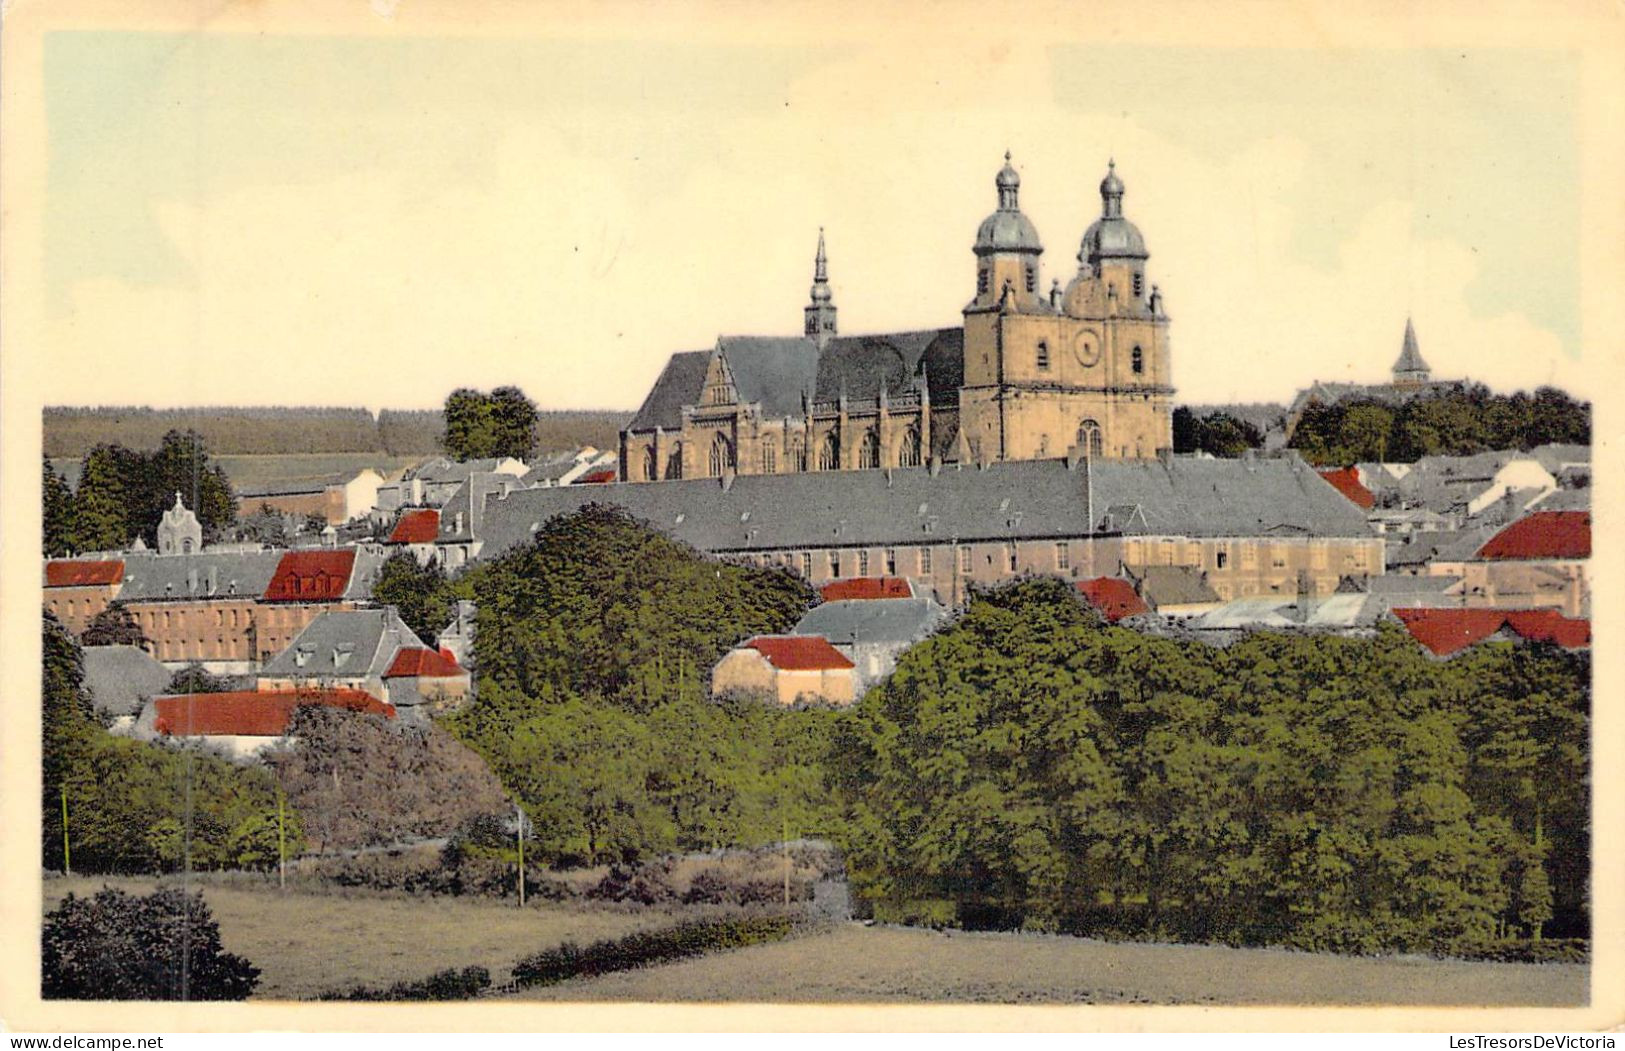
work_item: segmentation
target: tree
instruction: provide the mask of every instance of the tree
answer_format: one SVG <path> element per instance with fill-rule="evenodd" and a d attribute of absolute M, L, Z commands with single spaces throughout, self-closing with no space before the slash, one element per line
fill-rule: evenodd
<path fill-rule="evenodd" d="M 140 530 L 133 522 L 139 473 L 138 457 L 117 445 L 98 445 L 83 457 L 79 484 L 74 501 L 72 517 L 72 547 L 77 551 L 117 550 L 128 544 Z"/>
<path fill-rule="evenodd" d="M 426 643 L 433 645 L 436 635 L 450 622 L 456 600 L 456 590 L 435 562 L 422 564 L 410 553 L 401 550 L 383 563 L 373 586 L 373 598 L 378 604 L 394 606 L 404 623 Z"/>
<path fill-rule="evenodd" d="M 65 479 L 54 470 L 48 459 L 43 459 L 42 495 L 43 548 L 46 557 L 60 557 L 68 554 L 74 549 L 75 531 L 73 494 Z"/>
<path fill-rule="evenodd" d="M 523 460 L 531 456 L 535 450 L 538 415 L 535 404 L 517 387 L 507 386 L 495 389 L 489 394 L 469 388 L 458 388 L 447 397 L 443 410 L 445 428 L 442 444 L 448 454 L 458 460 L 511 457 Z"/>
<path fill-rule="evenodd" d="M 180 492 L 185 503 L 198 517 L 206 542 L 213 542 L 236 519 L 237 503 L 228 478 L 219 466 L 211 464 L 204 439 L 195 430 L 167 431 L 156 450 L 144 457 L 140 472 L 139 527 L 149 544 L 156 544 L 156 530 L 164 512 L 172 506 L 175 493 Z"/>
<path fill-rule="evenodd" d="M 86 899 L 70 894 L 45 917 L 42 934 L 42 995 L 45 999 L 222 1001 L 247 999 L 257 984 L 260 971 L 244 958 L 223 950 L 218 926 L 200 892 L 188 894 L 177 888 L 162 888 L 143 898 L 119 890 L 106 888 Z"/>
<path fill-rule="evenodd" d="M 150 643 L 127 608 L 121 604 L 115 603 L 103 609 L 94 616 L 80 636 L 80 644 L 86 646 L 128 645 L 146 649 Z"/>
<path fill-rule="evenodd" d="M 169 694 L 214 693 L 232 690 L 236 682 L 232 677 L 215 675 L 209 672 L 199 663 L 192 663 L 178 670 L 173 674 L 165 690 Z"/>

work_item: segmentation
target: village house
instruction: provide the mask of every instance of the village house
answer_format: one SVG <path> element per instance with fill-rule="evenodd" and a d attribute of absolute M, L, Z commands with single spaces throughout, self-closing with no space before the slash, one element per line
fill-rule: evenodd
<path fill-rule="evenodd" d="M 1460 563 L 1461 587 L 1465 605 L 1529 609 L 1554 608 L 1571 617 L 1587 617 L 1590 607 L 1588 567 L 1591 550 L 1590 512 L 1568 511 L 1546 511 L 1529 514 L 1496 532 L 1469 558 Z"/>
<path fill-rule="evenodd" d="M 385 483 L 384 475 L 371 468 L 364 468 L 352 474 L 329 475 L 318 478 L 281 481 L 236 488 L 236 496 L 244 513 L 252 513 L 267 508 L 276 513 L 300 518 L 315 517 L 334 527 L 371 514 L 376 507 L 379 488 Z"/>
<path fill-rule="evenodd" d="M 1115 624 L 1127 619 L 1148 614 L 1152 611 L 1136 590 L 1132 581 L 1119 577 L 1098 577 L 1087 580 L 1079 581 L 1074 585 L 1086 602 L 1110 624 Z"/>
<path fill-rule="evenodd" d="M 454 707 L 465 699 L 470 689 L 470 674 L 451 657 L 429 648 L 402 622 L 392 606 L 373 609 L 326 612 L 314 618 L 289 647 L 267 662 L 257 678 L 260 691 L 286 692 L 315 688 L 345 688 L 361 691 L 391 705 L 411 722 L 426 721 L 429 713 Z"/>
<path fill-rule="evenodd" d="M 576 484 L 596 484 L 618 478 L 618 455 L 612 451 L 601 451 L 590 445 L 576 450 L 552 453 L 535 462 L 520 480 L 521 487 L 546 487 Z"/>
<path fill-rule="evenodd" d="M 764 694 L 784 705 L 802 702 L 821 702 L 839 705 L 851 704 L 859 696 L 854 663 L 820 636 L 757 636 L 725 654 L 712 669 L 711 692 L 714 697 L 733 692 Z"/>
<path fill-rule="evenodd" d="M 109 728 L 115 732 L 127 731 L 148 701 L 167 692 L 173 673 L 140 648 L 132 645 L 104 645 L 83 647 L 84 685 L 96 714 L 109 721 Z"/>
<path fill-rule="evenodd" d="M 874 599 L 866 598 L 826 601 L 809 611 L 790 631 L 789 635 L 821 637 L 854 665 L 854 695 L 859 696 L 872 685 L 890 675 L 902 653 L 932 633 L 948 619 L 948 610 L 929 598 L 895 597 Z"/>
<path fill-rule="evenodd" d="M 1555 609 L 1515 610 L 1481 609 L 1400 609 L 1393 610 L 1394 615 L 1412 636 L 1434 656 L 1449 657 L 1483 641 L 1535 642 L 1555 645 L 1567 649 L 1585 649 L 1590 647 L 1590 625 L 1588 619 L 1567 617 Z"/>
<path fill-rule="evenodd" d="M 157 696 L 144 708 L 131 733 L 139 739 L 183 743 L 199 746 L 237 761 L 253 760 L 272 748 L 288 743 L 295 712 L 304 707 L 333 707 L 393 720 L 396 711 L 388 704 L 364 692 L 346 688 L 314 688 L 297 691 L 275 692 L 246 690 Z"/>
<path fill-rule="evenodd" d="M 399 479 L 381 484 L 376 493 L 376 513 L 387 519 L 404 507 L 442 507 L 471 476 L 482 473 L 495 473 L 507 475 L 517 480 L 527 473 L 527 467 L 522 461 L 509 457 L 458 461 L 443 457 L 434 457 L 408 468 Z"/>

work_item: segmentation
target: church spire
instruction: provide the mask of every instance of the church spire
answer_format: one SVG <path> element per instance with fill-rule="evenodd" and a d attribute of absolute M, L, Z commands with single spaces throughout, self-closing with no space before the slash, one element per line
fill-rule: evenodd
<path fill-rule="evenodd" d="M 805 322 L 804 333 L 807 337 L 816 339 L 821 347 L 837 334 L 837 313 L 828 279 L 824 232 L 820 227 L 815 262 L 814 280 L 810 290 L 810 302 L 804 309 Z"/>
<path fill-rule="evenodd" d="M 1401 354 L 1392 369 L 1393 381 L 1396 386 L 1427 384 L 1430 380 L 1430 369 L 1420 354 L 1412 320 L 1408 316 L 1404 335 Z"/>

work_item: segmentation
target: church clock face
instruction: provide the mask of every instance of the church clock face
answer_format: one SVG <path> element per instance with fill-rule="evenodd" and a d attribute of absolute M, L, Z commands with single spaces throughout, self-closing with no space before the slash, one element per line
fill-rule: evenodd
<path fill-rule="evenodd" d="M 1073 343 L 1073 352 L 1080 365 L 1086 368 L 1092 367 L 1098 363 L 1101 351 L 1099 337 L 1092 331 L 1079 332 Z"/>

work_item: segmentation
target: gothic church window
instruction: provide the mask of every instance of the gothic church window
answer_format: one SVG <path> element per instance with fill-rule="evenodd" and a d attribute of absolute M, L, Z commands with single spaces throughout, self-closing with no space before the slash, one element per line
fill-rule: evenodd
<path fill-rule="evenodd" d="M 835 470 L 839 468 L 839 437 L 833 432 L 826 436 L 819 453 L 818 462 L 818 469 L 822 471 Z"/>
<path fill-rule="evenodd" d="M 682 465 L 681 445 L 672 450 L 668 457 L 664 477 L 668 480 L 677 480 L 683 478 Z"/>
<path fill-rule="evenodd" d="M 726 436 L 719 434 L 714 437 L 709 456 L 709 472 L 712 477 L 720 476 L 726 471 L 733 471 L 735 464 L 732 446 Z"/>
<path fill-rule="evenodd" d="M 879 467 L 879 438 L 875 430 L 871 429 L 866 432 L 860 445 L 858 463 L 858 469 L 871 469 Z"/>
<path fill-rule="evenodd" d="M 651 447 L 645 450 L 643 469 L 643 476 L 646 481 L 653 481 L 658 479 L 658 461 L 655 449 Z"/>
<path fill-rule="evenodd" d="M 1078 445 L 1083 448 L 1087 455 L 1091 457 L 1100 457 L 1103 452 L 1103 439 L 1100 425 L 1094 419 L 1085 419 L 1080 425 L 1077 437 Z"/>
<path fill-rule="evenodd" d="M 901 442 L 898 453 L 898 462 L 900 467 L 909 467 L 918 466 L 922 463 L 921 436 L 918 427 L 911 424 L 906 430 Z"/>
<path fill-rule="evenodd" d="M 777 473 L 776 448 L 772 438 L 763 439 L 761 454 L 763 474 L 773 474 Z"/>
<path fill-rule="evenodd" d="M 802 440 L 798 437 L 791 443 L 789 469 L 796 472 L 805 472 L 807 468 L 807 456 L 805 446 Z"/>

